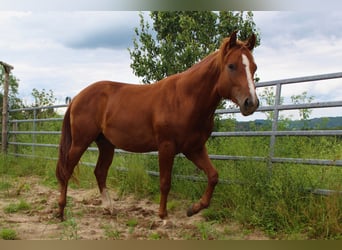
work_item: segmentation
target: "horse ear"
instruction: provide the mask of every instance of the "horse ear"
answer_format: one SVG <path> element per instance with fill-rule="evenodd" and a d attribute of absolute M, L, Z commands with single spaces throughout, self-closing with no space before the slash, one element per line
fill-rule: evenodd
<path fill-rule="evenodd" d="M 227 52 L 228 54 L 228 50 L 235 46 L 236 46 L 237 42 L 237 31 L 234 31 L 230 36 L 229 38 L 225 38 L 222 44 L 221 43 L 220 52 L 220 61 L 221 65 L 224 65 L 224 61 L 226 54 Z"/>
<path fill-rule="evenodd" d="M 237 31 L 236 31 L 232 32 L 232 33 L 229 38 L 229 48 L 230 48 L 234 47 L 237 43 Z"/>
<path fill-rule="evenodd" d="M 256 42 L 256 36 L 253 32 L 252 35 L 251 35 L 246 43 L 246 47 L 251 51 L 254 49 Z"/>

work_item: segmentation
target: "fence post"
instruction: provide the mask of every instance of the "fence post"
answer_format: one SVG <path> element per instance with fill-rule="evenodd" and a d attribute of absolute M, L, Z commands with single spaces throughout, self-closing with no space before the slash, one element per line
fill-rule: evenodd
<path fill-rule="evenodd" d="M 37 114 L 37 110 L 35 107 L 33 110 L 33 128 L 32 143 L 32 154 L 35 155 L 35 145 L 37 141 L 36 138 L 36 133 L 35 135 L 36 129 L 36 124 Z"/>
<path fill-rule="evenodd" d="M 269 159 L 268 165 L 270 176 L 272 173 L 272 164 L 275 151 L 276 135 L 277 129 L 278 129 L 279 109 L 278 107 L 281 103 L 281 83 L 277 83 L 276 86 L 276 92 L 274 106 L 274 111 L 272 125 L 272 133 L 270 139 Z"/>
<path fill-rule="evenodd" d="M 14 133 L 12 139 L 15 144 L 17 141 L 17 136 L 16 132 L 18 131 L 18 123 L 16 122 L 14 122 L 12 126 L 12 130 Z M 14 144 L 14 146 L 13 150 L 15 155 L 19 154 L 18 153 L 18 145 Z"/>
<path fill-rule="evenodd" d="M 2 152 L 6 154 L 7 152 L 7 148 L 8 124 L 8 102 L 9 82 L 9 78 L 10 72 L 13 68 L 14 67 L 10 65 L 1 61 L 0 60 L 0 65 L 2 65 L 5 73 L 3 87 L 4 90 L 3 95 L 3 100 L 2 119 Z"/>

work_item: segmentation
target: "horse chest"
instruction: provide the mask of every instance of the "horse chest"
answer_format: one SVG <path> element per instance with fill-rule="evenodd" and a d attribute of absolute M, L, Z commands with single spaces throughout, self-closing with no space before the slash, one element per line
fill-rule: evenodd
<path fill-rule="evenodd" d="M 184 126 L 182 131 L 179 131 L 179 133 L 177 139 L 177 143 L 180 147 L 180 151 L 185 152 L 192 151 L 190 150 L 194 150 L 197 148 L 201 148 L 205 143 L 208 139 L 212 131 L 213 126 L 213 122 L 210 118 L 206 120 L 196 121 L 189 122 L 186 128 Z"/>

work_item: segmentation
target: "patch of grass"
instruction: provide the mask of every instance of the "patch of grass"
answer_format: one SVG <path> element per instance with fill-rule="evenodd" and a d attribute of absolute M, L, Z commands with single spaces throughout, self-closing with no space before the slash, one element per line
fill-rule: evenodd
<path fill-rule="evenodd" d="M 2 191 L 1 197 L 10 197 L 10 190 L 13 186 L 9 181 L 5 176 L 2 176 L 0 183 L 0 191 Z M 6 180 L 4 179 L 6 178 Z"/>
<path fill-rule="evenodd" d="M 121 235 L 121 232 L 118 230 L 113 228 L 111 225 L 108 224 L 103 226 L 102 227 L 104 231 L 104 235 L 105 233 L 106 238 L 111 239 L 117 240 L 120 239 Z"/>
<path fill-rule="evenodd" d="M 18 197 L 22 192 L 29 191 L 30 189 L 30 185 L 27 183 L 23 182 L 19 182 L 16 188 L 15 193 Z"/>
<path fill-rule="evenodd" d="M 17 238 L 17 234 L 15 230 L 11 229 L 10 229 L 5 228 L 0 230 L 0 238 L 4 240 L 16 240 Z"/>
<path fill-rule="evenodd" d="M 126 223 L 126 224 L 129 228 L 129 232 L 130 234 L 133 233 L 135 228 L 138 224 L 138 220 L 135 218 L 130 218 Z"/>
<path fill-rule="evenodd" d="M 138 220 L 135 218 L 130 218 L 126 223 L 127 226 L 132 227 L 136 227 L 138 224 Z"/>
<path fill-rule="evenodd" d="M 79 225 L 78 225 L 76 220 L 72 213 L 70 208 L 67 206 L 65 210 L 67 220 L 66 218 L 66 220 L 62 222 L 63 227 L 63 231 L 60 239 L 75 240 L 79 239 L 78 230 L 79 232 Z"/>
<path fill-rule="evenodd" d="M 180 208 L 182 205 L 181 201 L 173 199 L 173 197 L 168 201 L 167 206 L 167 211 L 170 212 L 175 211 L 175 210 Z"/>
<path fill-rule="evenodd" d="M 2 182 L 0 182 L 0 190 L 2 191 L 5 190 L 3 191 L 8 191 L 13 185 L 10 183 L 6 181 Z"/>
<path fill-rule="evenodd" d="M 226 208 L 222 207 L 221 209 L 217 209 L 214 207 L 210 207 L 202 211 L 202 216 L 208 221 L 216 221 L 220 223 L 225 221 L 231 217 L 230 215 L 230 211 Z"/>
<path fill-rule="evenodd" d="M 4 212 L 7 213 L 17 213 L 17 212 L 30 210 L 31 208 L 30 204 L 29 204 L 25 201 L 21 199 L 19 203 L 11 203 L 4 208 Z"/>
<path fill-rule="evenodd" d="M 156 233 L 151 233 L 153 234 L 150 234 L 148 238 L 152 240 L 160 240 L 162 238 L 160 234 Z"/>
<path fill-rule="evenodd" d="M 341 220 L 342 222 L 342 216 L 340 212 L 342 207 L 342 198 L 339 194 L 326 197 L 314 195 L 308 192 L 308 187 L 315 187 L 320 184 L 315 183 L 314 176 L 321 177 L 315 170 L 320 170 L 309 166 L 303 166 L 287 164 L 274 165 L 271 176 L 266 166 L 254 164 L 249 166 L 247 162 L 240 166 L 241 172 L 237 172 L 242 185 L 218 185 L 213 198 L 210 208 L 202 212 L 207 220 L 222 221 L 234 219 L 238 221 L 247 228 L 249 227 L 262 229 L 269 236 L 273 238 L 289 238 L 300 235 L 305 238 L 320 239 L 335 239 L 341 237 L 342 233 Z M 341 187 L 333 187 L 329 187 L 336 190 L 341 190 Z M 336 168 L 329 170 L 336 171 Z M 335 173 L 340 176 L 342 173 Z"/>
<path fill-rule="evenodd" d="M 113 172 L 115 179 L 116 185 L 118 188 L 121 195 L 124 195 L 128 193 L 132 193 L 138 197 L 145 197 L 152 194 L 157 190 L 159 190 L 159 186 L 153 185 L 152 177 L 147 174 L 144 166 L 139 160 L 139 156 L 132 155 L 127 157 L 127 159 L 120 158 L 116 160 L 123 160 L 124 165 L 127 170 L 119 169 Z"/>
<path fill-rule="evenodd" d="M 200 239 L 205 240 L 209 240 L 218 239 L 219 233 L 213 228 L 213 224 L 216 222 L 201 222 L 196 225 L 198 232 L 199 230 Z"/>

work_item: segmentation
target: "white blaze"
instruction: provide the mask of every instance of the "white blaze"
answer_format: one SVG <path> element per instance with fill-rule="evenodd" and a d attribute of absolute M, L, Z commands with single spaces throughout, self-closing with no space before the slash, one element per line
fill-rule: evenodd
<path fill-rule="evenodd" d="M 242 54 L 242 63 L 245 67 L 246 75 L 249 88 L 251 96 L 253 100 L 253 103 L 255 100 L 255 88 L 254 83 L 251 72 L 250 67 L 250 63 L 248 57 L 244 54 Z"/>

